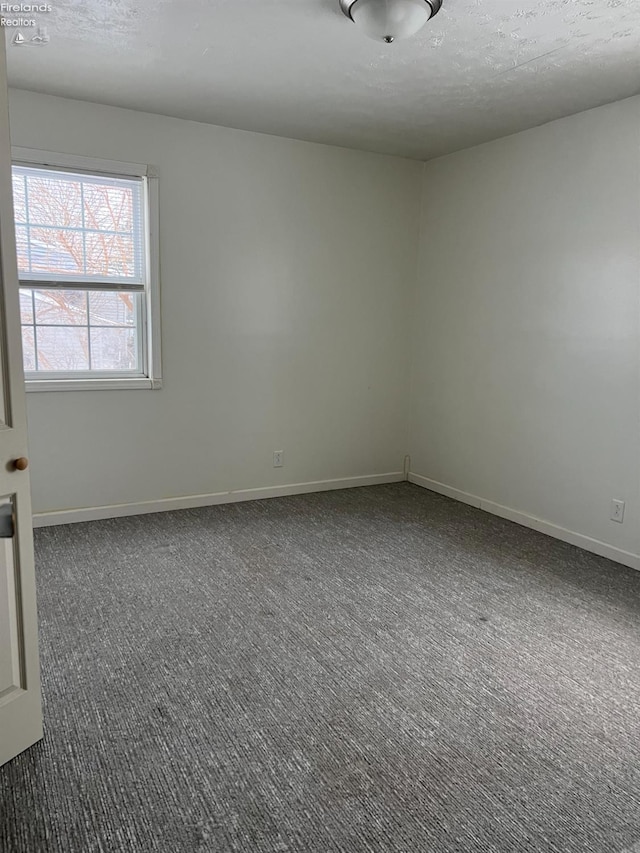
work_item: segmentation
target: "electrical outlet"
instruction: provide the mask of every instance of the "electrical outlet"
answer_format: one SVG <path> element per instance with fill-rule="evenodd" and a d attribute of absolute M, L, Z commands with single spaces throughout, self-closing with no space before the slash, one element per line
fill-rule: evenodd
<path fill-rule="evenodd" d="M 280 450 L 273 452 L 273 467 L 282 467 L 284 464 L 284 451 Z"/>
<path fill-rule="evenodd" d="M 624 519 L 625 503 L 624 501 L 613 499 L 611 502 L 611 508 L 610 519 L 617 522 L 622 523 Z"/>

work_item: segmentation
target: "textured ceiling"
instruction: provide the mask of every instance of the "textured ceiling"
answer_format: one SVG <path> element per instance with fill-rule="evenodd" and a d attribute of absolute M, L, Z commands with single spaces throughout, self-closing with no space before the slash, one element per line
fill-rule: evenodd
<path fill-rule="evenodd" d="M 415 38 L 388 46 L 366 38 L 339 10 L 338 0 L 54 0 L 52 11 L 37 19 L 49 29 L 50 41 L 47 45 L 8 45 L 9 83 L 16 87 L 273 134 L 425 159 L 504 135 L 610 101 L 640 93 L 640 0 L 444 0 L 443 9 Z"/>

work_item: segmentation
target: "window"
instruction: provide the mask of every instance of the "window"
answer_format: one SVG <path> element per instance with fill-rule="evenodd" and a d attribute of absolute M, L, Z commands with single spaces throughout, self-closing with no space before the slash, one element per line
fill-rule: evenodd
<path fill-rule="evenodd" d="M 31 151 L 27 149 L 14 149 L 13 188 L 24 363 L 27 390 L 152 387 L 160 386 L 158 320 L 156 180 L 147 167 Z"/>

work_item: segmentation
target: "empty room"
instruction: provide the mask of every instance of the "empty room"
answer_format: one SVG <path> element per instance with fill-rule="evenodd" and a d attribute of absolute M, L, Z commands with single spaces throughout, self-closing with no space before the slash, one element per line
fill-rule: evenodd
<path fill-rule="evenodd" d="M 0 664 L 0 852 L 17 853 L 636 853 L 640 850 L 640 1 L 622 0 L 56 0 L 0 4 Z"/>

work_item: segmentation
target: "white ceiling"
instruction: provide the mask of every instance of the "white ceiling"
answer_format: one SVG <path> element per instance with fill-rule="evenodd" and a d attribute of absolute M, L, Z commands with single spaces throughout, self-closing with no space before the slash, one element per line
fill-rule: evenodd
<path fill-rule="evenodd" d="M 51 35 L 48 45 L 8 45 L 10 84 L 16 87 L 273 134 L 425 159 L 504 135 L 610 101 L 640 93 L 640 0 L 444 0 L 443 9 L 415 38 L 388 46 L 366 38 L 339 10 L 338 0 L 54 0 L 52 12 L 37 17 Z"/>

